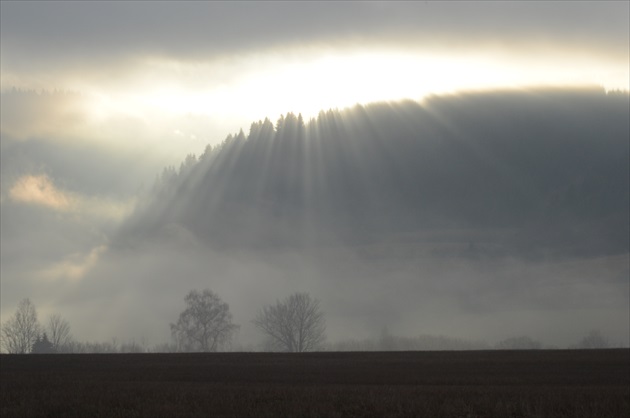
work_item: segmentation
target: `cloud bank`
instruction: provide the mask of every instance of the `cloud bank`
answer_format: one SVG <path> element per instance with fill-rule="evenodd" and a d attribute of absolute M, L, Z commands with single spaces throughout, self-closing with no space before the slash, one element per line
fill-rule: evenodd
<path fill-rule="evenodd" d="M 168 340 L 168 326 L 181 310 L 183 297 L 190 289 L 211 287 L 232 307 L 243 344 L 256 344 L 259 337 L 249 322 L 259 307 L 295 291 L 307 291 L 321 299 L 327 313 L 330 338 L 379 336 L 384 327 L 397 334 L 435 333 L 492 341 L 513 336 L 515 330 L 560 346 L 570 344 L 595 327 L 627 345 L 628 313 L 628 111 L 627 94 L 606 94 L 602 89 L 628 89 L 629 30 L 627 2 L 146 2 L 0 2 L 1 121 L 0 126 L 0 266 L 3 317 L 11 313 L 20 298 L 31 297 L 43 315 L 62 312 L 82 339 L 145 338 L 152 343 Z M 294 142 L 299 112 L 308 137 L 325 140 Z M 572 93 L 529 88 L 552 84 L 571 85 Z M 366 105 L 339 112 L 326 110 L 358 104 Z M 492 94 L 444 95 L 489 90 Z M 222 144 L 227 132 L 236 133 Z"/>

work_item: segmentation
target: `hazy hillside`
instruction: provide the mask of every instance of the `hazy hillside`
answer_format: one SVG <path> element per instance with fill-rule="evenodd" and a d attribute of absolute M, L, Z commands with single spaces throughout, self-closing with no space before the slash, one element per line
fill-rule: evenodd
<path fill-rule="evenodd" d="M 334 243 L 357 245 L 388 241 L 435 242 L 434 252 L 458 250 L 443 243 L 461 242 L 463 252 L 535 256 L 550 253 L 579 255 L 628 252 L 628 95 L 593 89 L 482 93 L 430 98 L 422 104 L 414 102 L 382 103 L 324 112 L 310 122 L 290 113 L 273 124 L 268 120 L 252 123 L 249 134 L 230 135 L 221 146 L 209 147 L 198 159 L 192 155 L 178 168 L 165 169 L 148 199 L 122 229 L 118 243 L 149 238 L 167 226 L 185 229 L 215 247 L 287 246 Z"/>

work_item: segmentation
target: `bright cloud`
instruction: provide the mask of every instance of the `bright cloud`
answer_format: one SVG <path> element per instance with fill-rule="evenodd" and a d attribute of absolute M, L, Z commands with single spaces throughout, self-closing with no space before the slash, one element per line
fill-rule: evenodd
<path fill-rule="evenodd" d="M 9 196 L 12 200 L 17 202 L 42 206 L 61 211 L 69 211 L 73 207 L 72 198 L 62 191 L 57 188 L 52 182 L 48 176 L 44 175 L 27 175 L 18 179 L 9 191 Z"/>
<path fill-rule="evenodd" d="M 65 279 L 73 281 L 82 279 L 88 271 L 94 267 L 102 254 L 106 252 L 107 247 L 103 245 L 95 248 L 86 254 L 72 254 L 61 261 L 43 269 L 37 272 L 36 276 L 41 279 L 50 280 Z"/>
<path fill-rule="evenodd" d="M 26 175 L 18 178 L 10 189 L 8 195 L 10 200 L 16 203 L 39 206 L 61 212 L 84 215 L 90 217 L 102 219 L 121 220 L 130 213 L 135 202 L 132 198 L 125 201 L 96 197 L 86 196 L 61 189 L 54 184 L 50 177 L 44 174 L 37 175 Z"/>
<path fill-rule="evenodd" d="M 132 133 L 134 138 L 152 138 L 152 143 L 161 147 L 176 143 L 190 151 L 190 141 L 183 143 L 170 135 L 178 127 L 180 131 L 197 130 L 196 137 L 201 137 L 203 132 L 218 132 L 207 140 L 213 143 L 222 141 L 226 134 L 265 117 L 274 119 L 287 112 L 302 113 L 305 118 L 314 117 L 322 109 L 350 107 L 357 103 L 406 99 L 419 100 L 427 95 L 471 90 L 552 85 L 573 86 L 598 85 L 608 89 L 629 89 L 630 70 L 626 62 L 599 56 L 593 51 L 580 52 L 572 50 L 549 51 L 532 49 L 511 51 L 482 47 L 475 51 L 452 51 L 419 47 L 411 48 L 352 47 L 343 48 L 307 48 L 303 51 L 287 47 L 239 56 L 238 60 L 211 59 L 200 61 L 165 59 L 140 60 L 124 77 L 102 84 L 67 80 L 68 85 L 86 92 L 82 109 L 87 124 L 81 134 L 99 138 L 105 131 L 108 139 L 125 137 Z M 193 117 L 205 119 L 201 127 L 192 121 Z M 168 137 L 168 141 L 156 140 Z M 29 124 L 23 129 L 32 129 Z"/>

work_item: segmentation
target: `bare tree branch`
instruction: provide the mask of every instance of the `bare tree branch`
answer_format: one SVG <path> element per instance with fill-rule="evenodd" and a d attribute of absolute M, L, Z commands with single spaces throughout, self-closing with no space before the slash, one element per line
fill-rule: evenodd
<path fill-rule="evenodd" d="M 291 352 L 301 352 L 318 350 L 322 348 L 325 341 L 325 323 L 324 316 L 320 309 L 318 300 L 313 298 L 308 293 L 295 293 L 281 302 L 279 301 L 273 306 L 265 306 L 253 321 L 254 325 L 264 332 L 269 339 L 269 343 L 273 349 Z"/>
<path fill-rule="evenodd" d="M 232 323 L 232 316 L 229 310 L 229 305 L 221 300 L 215 293 L 206 289 L 201 293 L 196 290 L 192 291 L 184 298 L 188 307 L 181 313 L 176 324 L 171 324 L 171 333 L 177 344 L 179 351 L 217 351 L 227 344 L 238 327 Z"/>
<path fill-rule="evenodd" d="M 2 325 L 2 330 L 0 344 L 8 353 L 19 354 L 30 353 L 33 345 L 40 333 L 40 326 L 37 320 L 37 315 L 35 307 L 29 299 L 23 299 L 19 304 L 16 312 L 7 322 Z"/>
<path fill-rule="evenodd" d="M 52 344 L 55 351 L 58 352 L 64 351 L 69 345 L 72 339 L 70 332 L 70 327 L 69 323 L 58 314 L 54 314 L 49 317 L 48 325 L 49 339 Z"/>

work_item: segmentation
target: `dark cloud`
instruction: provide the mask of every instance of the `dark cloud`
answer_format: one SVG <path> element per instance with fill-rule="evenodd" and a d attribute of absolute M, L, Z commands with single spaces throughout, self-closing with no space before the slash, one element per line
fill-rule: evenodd
<path fill-rule="evenodd" d="M 2 2 L 1 32 L 4 68 L 25 69 L 37 62 L 56 63 L 63 66 L 81 66 L 87 60 L 94 60 L 100 65 L 115 66 L 116 61 L 151 55 L 197 60 L 288 46 L 304 47 L 313 44 L 333 45 L 346 42 L 361 46 L 382 42 L 394 45 L 475 48 L 488 44 L 510 47 L 517 45 L 558 46 L 562 48 L 579 48 L 627 57 L 628 45 L 628 3 L 622 2 L 311 2 Z"/>

